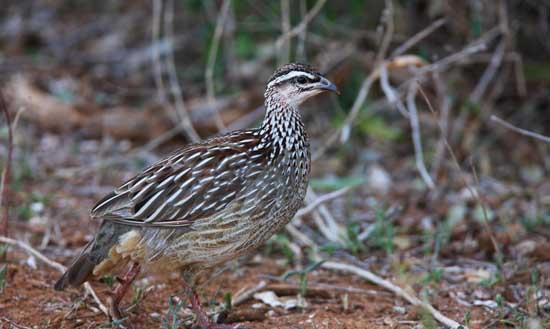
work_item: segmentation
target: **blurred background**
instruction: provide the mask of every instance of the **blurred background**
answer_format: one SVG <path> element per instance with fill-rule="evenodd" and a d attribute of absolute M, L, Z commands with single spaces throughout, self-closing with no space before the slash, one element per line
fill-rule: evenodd
<path fill-rule="evenodd" d="M 474 328 L 502 327 L 541 328 L 550 325 L 550 115 L 550 1 L 540 0 L 456 1 L 426 0 L 329 1 L 325 0 L 234 1 L 158 0 L 148 1 L 4 0 L 0 12 L 0 85 L 4 101 L 0 133 L 3 176 L 2 195 L 3 235 L 32 245 L 50 258 L 65 263 L 91 239 L 96 223 L 88 222 L 88 213 L 95 201 L 148 165 L 181 146 L 217 134 L 258 126 L 263 117 L 263 93 L 266 81 L 277 66 L 292 61 L 312 64 L 338 85 L 341 95 L 323 95 L 301 106 L 311 143 L 313 158 L 311 189 L 305 207 L 284 233 L 279 234 L 257 255 L 246 259 L 214 281 L 204 294 L 218 305 L 238 291 L 266 280 L 270 290 L 298 302 L 289 309 L 251 300 L 230 311 L 252 328 L 325 328 L 438 327 L 432 315 L 357 277 L 337 275 L 316 260 L 329 259 L 368 269 L 417 294 L 456 321 Z M 74 310 L 73 301 L 82 297 L 77 290 L 55 294 L 50 288 L 58 273 L 17 249 L 11 249 L 0 268 L 0 308 L 8 309 L 0 323 L 48 327 L 98 326 L 106 321 L 90 298 L 80 300 L 83 306 Z M 170 299 L 178 280 L 163 285 L 142 279 L 135 290 L 130 317 L 144 327 L 185 328 L 186 309 Z M 107 285 L 98 285 L 99 292 L 109 291 Z M 36 311 L 36 301 L 48 307 Z M 170 327 L 168 319 L 181 319 Z"/>

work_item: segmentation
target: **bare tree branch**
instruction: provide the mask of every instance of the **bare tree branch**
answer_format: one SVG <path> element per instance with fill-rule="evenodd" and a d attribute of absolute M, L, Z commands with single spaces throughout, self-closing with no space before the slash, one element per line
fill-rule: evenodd
<path fill-rule="evenodd" d="M 179 122 L 181 122 L 182 128 L 187 137 L 193 142 L 199 142 L 200 137 L 194 128 L 188 111 L 183 100 L 182 91 L 177 75 L 177 74 L 174 56 L 173 42 L 171 42 L 166 61 L 167 69 L 169 77 L 170 90 L 172 95 L 174 98 L 174 106 Z M 173 23 L 174 17 L 174 0 L 167 0 L 167 4 L 164 28 L 165 34 L 168 39 L 173 41 L 174 39 Z"/>
<path fill-rule="evenodd" d="M 283 34 L 277 39 L 275 43 L 277 50 L 281 48 L 282 44 L 291 38 L 296 36 L 300 34 L 304 30 L 308 27 L 307 26 L 320 11 L 326 2 L 328 0 L 318 0 L 312 8 L 304 17 L 300 23 L 293 28 L 287 33 Z"/>
<path fill-rule="evenodd" d="M 404 53 L 411 48 L 428 36 L 438 29 L 446 23 L 446 18 L 442 18 L 435 21 L 431 24 L 410 38 L 404 43 L 394 50 L 390 56 L 391 58 L 396 57 Z"/>
<path fill-rule="evenodd" d="M 421 139 L 420 126 L 415 100 L 418 90 L 418 84 L 412 84 L 409 86 L 409 90 L 407 96 L 407 104 L 410 122 L 412 133 L 412 137 L 415 153 L 415 159 L 417 168 L 422 178 L 426 184 L 430 189 L 434 189 L 435 185 L 431 177 L 428 172 L 424 161 L 422 144 Z"/>
<path fill-rule="evenodd" d="M 224 0 L 219 13 L 217 17 L 215 31 L 210 46 L 205 74 L 207 100 L 209 104 L 215 104 L 215 98 L 214 72 L 219 46 L 220 42 L 231 5 L 231 0 Z M 214 113 L 215 121 L 218 131 L 224 131 L 226 128 L 220 115 L 217 108 Z"/>
<path fill-rule="evenodd" d="M 542 141 L 548 143 L 550 143 L 550 137 L 534 132 L 517 127 L 494 115 L 491 115 L 490 120 L 495 122 L 513 131 L 526 136 Z"/>
<path fill-rule="evenodd" d="M 7 236 L 9 228 L 9 199 L 10 189 L 11 169 L 13 153 L 13 129 L 10 114 L 2 91 L 0 89 L 0 107 L 5 117 L 8 133 L 7 155 L 2 174 L 0 184 L 0 208 L 4 208 L 2 223 L 2 235 Z"/>

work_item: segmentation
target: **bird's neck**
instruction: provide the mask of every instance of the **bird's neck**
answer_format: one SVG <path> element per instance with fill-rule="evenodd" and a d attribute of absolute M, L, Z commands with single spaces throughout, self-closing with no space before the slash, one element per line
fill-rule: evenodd
<path fill-rule="evenodd" d="M 265 103 L 266 113 L 262 124 L 260 128 L 260 134 L 275 147 L 282 151 L 285 150 L 295 150 L 298 148 L 308 148 L 307 136 L 298 108 L 294 105 L 288 103 L 283 96 L 275 91 L 271 91 L 268 89 L 265 94 Z"/>

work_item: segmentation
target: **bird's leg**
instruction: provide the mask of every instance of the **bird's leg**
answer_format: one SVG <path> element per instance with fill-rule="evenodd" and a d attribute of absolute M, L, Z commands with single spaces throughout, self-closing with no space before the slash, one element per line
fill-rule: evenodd
<path fill-rule="evenodd" d="M 122 315 L 120 310 L 119 305 L 132 283 L 138 275 L 140 271 L 140 266 L 138 262 L 133 262 L 131 266 L 127 272 L 122 278 L 118 278 L 119 284 L 114 291 L 114 297 L 109 299 L 109 311 L 110 317 L 114 320 L 118 320 L 122 319 Z"/>
<path fill-rule="evenodd" d="M 242 328 L 238 325 L 220 324 L 212 323 L 208 317 L 208 316 L 202 307 L 199 296 L 194 289 L 189 286 L 185 283 L 184 284 L 187 291 L 191 305 L 193 313 L 195 313 L 199 327 L 201 329 L 233 329 Z"/>

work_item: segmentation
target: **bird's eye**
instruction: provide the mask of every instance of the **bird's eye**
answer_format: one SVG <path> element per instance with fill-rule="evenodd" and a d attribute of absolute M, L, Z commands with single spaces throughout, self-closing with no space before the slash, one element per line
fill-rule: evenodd
<path fill-rule="evenodd" d="M 297 77 L 296 81 L 298 82 L 296 83 L 303 84 L 307 83 L 307 78 L 302 76 L 298 77 Z"/>

